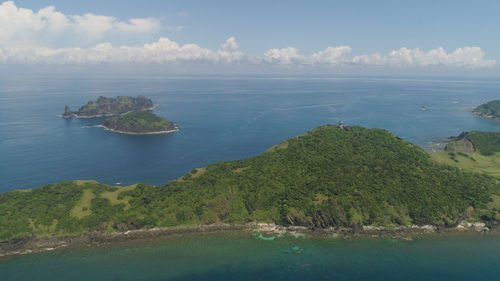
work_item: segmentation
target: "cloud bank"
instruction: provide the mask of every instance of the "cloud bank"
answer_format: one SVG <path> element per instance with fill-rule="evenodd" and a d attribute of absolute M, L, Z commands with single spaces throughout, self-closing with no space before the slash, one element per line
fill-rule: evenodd
<path fill-rule="evenodd" d="M 459 48 L 449 53 L 446 52 L 443 47 L 430 50 L 426 52 L 419 49 L 409 49 L 404 47 L 397 50 L 393 50 L 384 56 L 378 53 L 367 55 L 355 56 L 352 60 L 353 64 L 372 65 L 387 65 L 397 67 L 420 66 L 420 67 L 435 66 L 464 67 L 478 68 L 485 67 L 490 67 L 495 64 L 495 60 L 484 60 L 484 52 L 478 47 L 467 47 Z"/>
<path fill-rule="evenodd" d="M 27 9 L 17 7 L 13 1 L 7 1 L 0 4 L 0 44 L 3 46 L 22 46 L 38 44 L 42 42 L 50 45 L 51 42 L 72 39 L 76 41 L 75 39 L 89 41 L 97 41 L 109 36 L 132 36 L 137 34 L 152 33 L 158 32 L 161 26 L 160 21 L 154 18 L 133 18 L 125 22 L 110 16 L 97 15 L 89 13 L 81 15 L 66 15 L 56 10 L 52 5 L 41 9 L 37 12 Z"/>
<path fill-rule="evenodd" d="M 212 50 L 193 44 L 180 44 L 164 36 L 153 42 L 140 45 L 126 45 L 114 46 L 109 39 L 120 35 L 129 38 L 146 34 L 156 34 L 163 28 L 159 20 L 152 18 L 136 18 L 122 21 L 114 17 L 93 14 L 75 15 L 66 15 L 58 11 L 52 6 L 41 9 L 37 12 L 27 9 L 17 7 L 13 1 L 7 1 L 0 4 L 0 63 L 9 64 L 144 64 L 187 64 L 191 63 L 220 64 L 276 65 L 288 68 L 303 66 L 334 68 L 359 66 L 367 67 L 414 68 L 441 67 L 458 68 L 481 68 L 492 67 L 497 62 L 486 59 L 481 47 L 464 47 L 448 52 L 442 47 L 425 51 L 417 48 L 411 49 L 404 47 L 384 54 L 376 53 L 370 54 L 352 55 L 353 51 L 350 46 L 330 46 L 323 50 L 307 55 L 300 54 L 298 48 L 290 47 L 269 49 L 262 57 L 246 56 L 233 36 L 221 44 L 218 50 Z M 62 41 L 73 46 L 65 47 L 56 46 Z"/>

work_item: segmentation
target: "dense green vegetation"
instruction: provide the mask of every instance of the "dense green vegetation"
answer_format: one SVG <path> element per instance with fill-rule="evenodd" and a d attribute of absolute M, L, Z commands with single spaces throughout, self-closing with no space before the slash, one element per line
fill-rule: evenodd
<path fill-rule="evenodd" d="M 85 105 L 80 108 L 77 112 L 69 112 L 68 113 L 66 109 L 64 115 L 68 116 L 71 115 L 75 115 L 78 117 L 91 117 L 96 116 L 117 115 L 132 111 L 138 111 L 151 110 L 154 106 L 151 100 L 141 95 L 135 97 L 119 96 L 115 98 L 108 98 L 100 96 L 96 101 L 90 101 Z"/>
<path fill-rule="evenodd" d="M 154 132 L 169 131 L 177 129 L 177 126 L 171 122 L 166 120 L 163 118 L 152 113 L 144 111 L 134 111 L 136 112 L 131 112 L 106 120 L 104 124 L 106 128 L 120 131 L 124 132 L 143 133 Z"/>
<path fill-rule="evenodd" d="M 468 133 L 466 137 L 471 141 L 478 152 L 483 155 L 488 156 L 492 155 L 497 152 L 500 152 L 500 132 L 485 132 L 473 131 Z"/>
<path fill-rule="evenodd" d="M 179 179 L 159 187 L 140 184 L 126 188 L 111 187 L 93 182 L 62 182 L 27 191 L 13 191 L 0 195 L 0 239 L 32 234 L 73 234 L 90 231 L 110 231 L 149 227 L 221 223 L 244 223 L 249 221 L 272 222 L 285 225 L 302 225 L 312 227 L 376 225 L 389 226 L 415 224 L 453 225 L 465 218 L 494 220 L 498 210 L 490 208 L 492 197 L 499 189 L 498 180 L 492 177 L 464 171 L 454 167 L 436 164 L 425 151 L 383 130 L 349 126 L 345 131 L 333 126 L 324 126 L 298 137 L 290 139 L 253 158 L 235 161 L 217 163 L 202 169 L 196 169 Z"/>
<path fill-rule="evenodd" d="M 496 119 L 500 118 L 500 100 L 494 100 L 481 105 L 477 107 L 473 110 L 473 113 L 483 117 Z"/>
<path fill-rule="evenodd" d="M 459 136 L 455 138 L 447 144 L 445 150 L 453 152 L 460 152 L 469 154 L 476 151 L 485 156 L 489 156 L 493 155 L 497 152 L 500 152 L 500 132 L 488 132 L 472 131 L 470 132 L 462 132 Z"/>

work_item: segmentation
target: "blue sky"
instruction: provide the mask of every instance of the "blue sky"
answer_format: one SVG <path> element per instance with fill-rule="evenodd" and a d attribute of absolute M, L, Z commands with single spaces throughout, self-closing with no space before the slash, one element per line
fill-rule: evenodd
<path fill-rule="evenodd" d="M 498 1 L 288 1 L 192 1 L 188 0 L 162 1 L 157 0 L 141 1 L 71 1 L 65 0 L 45 1 L 17 0 L 13 2 L 17 8 L 31 9 L 34 13 L 49 6 L 54 6 L 54 10 L 68 16 L 90 14 L 112 17 L 118 22 L 128 22 L 133 18 L 154 19 L 152 29 L 131 33 L 110 31 L 97 37 L 83 38 L 79 32 L 69 35 L 65 30 L 65 36 L 55 36 L 31 41 L 30 45 L 45 46 L 53 49 L 74 47 L 89 48 L 101 43 L 110 43 L 114 46 L 139 46 L 157 41 L 163 37 L 181 45 L 191 43 L 216 53 L 225 41 L 234 36 L 234 43 L 228 50 L 243 53 L 226 60 L 230 63 L 248 61 L 253 65 L 264 61 L 289 67 L 299 65 L 339 68 L 349 64 L 375 65 L 379 68 L 414 67 L 423 68 L 441 66 L 455 68 L 469 67 L 481 72 L 499 72 L 496 61 L 500 61 L 500 22 L 497 18 L 500 5 Z M 390 51 L 406 49 L 396 54 L 398 61 L 389 56 Z M 443 47 L 444 52 L 437 50 L 440 55 L 424 53 Z M 325 51 L 329 46 L 333 49 L 312 58 L 312 54 Z M 220 58 L 211 57 L 203 59 L 220 62 Z M 27 46 L 25 37 L 18 46 Z M 363 59 L 352 60 L 357 56 L 367 56 Z M 408 59 L 413 61 L 408 65 L 403 65 Z M 462 49 L 475 46 L 480 49 Z M 479 57 L 483 59 L 482 63 L 476 63 Z M 16 48 L 16 44 L 10 44 L 9 48 Z M 401 53 L 409 57 L 401 59 Z M 336 48 L 346 46 L 349 50 Z M 274 49 L 279 51 L 267 53 Z"/>

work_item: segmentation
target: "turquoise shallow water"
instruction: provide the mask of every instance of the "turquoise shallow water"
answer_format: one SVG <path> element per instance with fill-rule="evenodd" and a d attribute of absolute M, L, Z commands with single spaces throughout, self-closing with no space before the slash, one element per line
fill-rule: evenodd
<path fill-rule="evenodd" d="M 499 280 L 500 272 L 500 236 L 482 235 L 419 238 L 412 241 L 405 241 L 387 238 L 381 239 L 358 239 L 354 240 L 282 237 L 271 240 L 258 239 L 256 234 L 231 232 L 204 235 L 194 234 L 165 238 L 160 241 L 134 242 L 128 246 L 117 245 L 91 249 L 66 249 L 53 252 L 19 257 L 0 262 L 0 275 L 3 280 L 49 280 L 53 281 L 64 280 L 180 280 L 373 280 Z"/>

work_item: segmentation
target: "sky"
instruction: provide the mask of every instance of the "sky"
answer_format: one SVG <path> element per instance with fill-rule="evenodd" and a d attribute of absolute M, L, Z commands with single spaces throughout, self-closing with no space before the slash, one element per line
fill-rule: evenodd
<path fill-rule="evenodd" d="M 500 5 L 499 1 L 426 1 L 387 0 L 373 1 L 324 1 L 270 0 L 236 1 L 148 0 L 138 1 L 118 0 L 104 1 L 89 0 L 83 1 L 57 0 L 49 1 L 18 0 L 14 1 L 0 1 L 0 65 L 7 66 L 85 66 L 89 68 L 105 65 L 111 67 L 151 66 L 155 69 L 186 72 L 205 71 L 255 73 L 368 73 L 477 74 L 489 76 L 500 74 L 500 48 L 500 22 L 497 18 Z"/>

